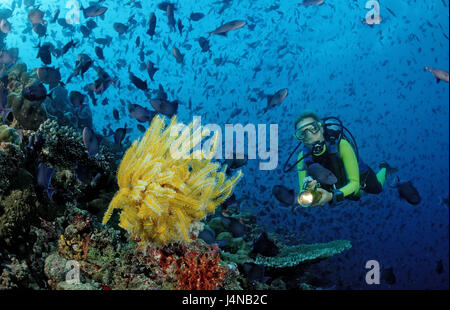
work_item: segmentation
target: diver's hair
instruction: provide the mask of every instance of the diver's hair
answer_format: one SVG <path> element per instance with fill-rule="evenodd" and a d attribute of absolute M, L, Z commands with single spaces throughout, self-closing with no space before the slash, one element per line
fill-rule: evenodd
<path fill-rule="evenodd" d="M 307 118 L 311 118 L 318 122 L 320 122 L 320 120 L 319 116 L 315 113 L 311 111 L 306 111 L 304 112 L 298 116 L 297 120 L 296 120 L 294 125 L 294 129 L 296 129 L 298 123 Z"/>

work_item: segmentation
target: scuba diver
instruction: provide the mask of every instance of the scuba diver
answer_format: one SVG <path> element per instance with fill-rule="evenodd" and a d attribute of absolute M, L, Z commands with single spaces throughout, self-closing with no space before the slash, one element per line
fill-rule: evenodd
<path fill-rule="evenodd" d="M 381 194 L 387 175 L 395 172 L 395 168 L 390 167 L 385 161 L 379 165 L 380 170 L 376 173 L 360 159 L 355 139 L 350 132 L 343 126 L 341 121 L 335 117 L 328 117 L 321 120 L 314 112 L 305 112 L 299 116 L 295 123 L 295 136 L 300 142 L 290 156 L 283 171 L 287 172 L 297 165 L 300 191 L 297 201 L 302 207 L 317 206 L 322 206 L 328 203 L 336 204 L 345 200 L 359 200 L 364 192 L 374 194 Z M 286 165 L 292 155 L 303 143 L 304 149 L 299 153 L 297 162 L 286 170 Z M 333 182 L 320 181 L 318 177 L 326 175 Z M 314 166 L 314 174 L 320 176 L 313 179 L 310 172 Z M 344 129 L 348 134 L 344 134 Z"/>

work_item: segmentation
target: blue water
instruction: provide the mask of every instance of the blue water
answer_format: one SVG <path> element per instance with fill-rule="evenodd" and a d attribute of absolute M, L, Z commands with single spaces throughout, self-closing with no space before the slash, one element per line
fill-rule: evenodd
<path fill-rule="evenodd" d="M 372 27 L 361 23 L 369 10 L 365 8 L 366 1 L 326 1 L 322 6 L 296 7 L 297 1 L 229 1 L 229 7 L 209 1 L 176 1 L 175 19 L 182 19 L 184 27 L 182 35 L 169 29 L 165 12 L 158 9 L 156 1 L 141 1 L 142 9 L 130 6 L 133 1 L 106 1 L 100 2 L 108 8 L 104 20 L 96 16 L 97 27 L 89 38 L 83 38 L 78 29 L 72 36 L 82 43 L 60 58 L 53 57 L 52 66 L 60 67 L 64 81 L 73 70 L 77 54 L 86 53 L 109 73 L 120 78 L 122 86 L 118 89 L 112 86 L 97 100 L 109 97 L 108 106 L 90 104 L 94 119 L 95 131 L 100 132 L 110 123 L 112 130 L 126 125 L 134 129 L 127 137 L 131 141 L 142 135 L 136 128 L 137 121 L 128 117 L 126 109 L 119 98 L 150 107 L 147 97 L 128 80 L 128 64 L 137 76 L 148 81 L 150 89 L 157 89 L 159 83 L 163 85 L 171 100 L 180 99 L 178 118 L 185 123 L 192 121 L 192 115 L 202 116 L 202 124 L 214 123 L 224 128 L 224 124 L 278 124 L 278 163 L 275 170 L 259 170 L 260 159 L 251 160 L 243 169 L 245 176 L 236 190 L 237 197 L 249 196 L 259 221 L 267 230 L 293 236 L 294 241 L 311 243 L 345 239 L 352 241 L 352 249 L 316 266 L 339 289 L 449 289 L 449 208 L 441 201 L 449 195 L 449 85 L 444 82 L 437 83 L 432 74 L 424 71 L 424 66 L 449 70 L 449 11 L 448 0 L 428 1 L 379 1 L 382 23 Z M 282 173 L 283 164 L 297 143 L 293 136 L 294 119 L 305 109 L 314 110 L 321 116 L 339 116 L 357 140 L 361 157 L 376 171 L 382 159 L 399 169 L 397 176 L 403 181 L 411 180 L 421 194 L 422 202 L 415 207 L 398 197 L 397 189 L 386 186 L 382 194 L 365 196 L 360 201 L 293 212 L 278 203 L 271 193 L 273 185 L 282 184 L 299 192 L 296 171 Z M 19 47 L 19 58 L 31 69 L 42 65 L 35 48 L 39 41 L 35 32 L 22 33 L 30 24 L 27 18 L 27 9 L 17 6 L 9 20 L 13 30 L 5 39 L 6 48 Z M 365 279 L 367 260 L 377 260 L 383 268 L 393 267 L 396 278 L 396 284 L 367 285 Z M 246 26 L 227 35 L 209 37 L 212 53 L 202 53 L 197 40 L 224 23 L 236 19 L 247 20 Z M 160 69 L 155 75 L 155 82 L 151 83 L 139 59 L 135 41 L 138 35 L 144 43 L 145 61 L 150 60 Z M 50 42 L 60 47 L 71 39 L 58 24 L 48 24 L 48 35 L 41 42 Z M 263 113 L 267 99 L 260 94 L 272 94 L 283 88 L 288 88 L 290 94 L 282 104 Z M 69 10 L 65 1 L 35 1 L 48 14 L 44 19 L 51 20 L 53 12 L 59 7 L 62 18 Z M 105 61 L 96 59 L 93 39 L 110 35 L 113 39 L 109 47 L 104 47 Z M 76 77 L 66 86 L 68 90 L 78 90 L 98 77 L 91 68 L 83 79 Z M 115 22 L 126 23 L 132 14 L 138 24 L 120 37 L 111 25 Z M 146 34 L 150 12 L 155 12 L 157 17 L 156 35 L 152 42 Z M 179 65 L 171 54 L 172 46 L 177 46 L 185 56 L 185 66 Z M 206 16 L 198 22 L 188 21 L 191 12 L 202 12 Z M 113 120 L 112 109 L 117 108 L 122 116 L 119 122 Z M 436 270 L 439 259 L 443 262 L 444 271 L 441 275 Z M 12 0 L 1 1 L 1 8 L 11 8 Z M 124 59 L 127 65 L 119 69 L 116 65 L 118 59 Z M 217 66 L 214 60 L 220 58 L 227 61 Z M 238 115 L 230 117 L 237 108 L 242 110 Z M 80 24 L 87 22 L 81 13 Z M 273 10 L 267 10 L 273 5 L 280 6 Z"/>

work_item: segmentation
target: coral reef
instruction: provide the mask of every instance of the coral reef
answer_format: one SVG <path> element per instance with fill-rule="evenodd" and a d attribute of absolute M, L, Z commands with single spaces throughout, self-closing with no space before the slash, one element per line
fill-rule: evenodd
<path fill-rule="evenodd" d="M 319 289 L 321 282 L 305 269 L 320 260 L 342 252 L 351 247 L 349 242 L 340 240 L 324 244 L 287 246 L 277 241 L 280 251 L 275 257 L 263 257 L 252 252 L 252 242 L 263 231 L 252 212 L 226 215 L 218 207 L 228 198 L 242 175 L 240 171 L 228 180 L 225 166 L 211 162 L 215 141 L 207 155 L 193 150 L 193 146 L 201 142 L 201 130 L 194 123 L 184 127 L 183 131 L 173 134 L 178 124 L 175 116 L 166 128 L 163 117 L 156 116 L 143 139 L 134 142 L 120 161 L 123 150 L 103 139 L 96 156 L 89 156 L 79 128 L 92 125 L 89 109 L 74 109 L 67 100 L 67 91 L 59 87 L 52 95 L 57 102 L 50 100 L 30 101 L 22 97 L 23 89 L 37 82 L 35 74 L 27 72 L 26 64 L 17 63 L 4 72 L 0 82 L 7 86 L 9 106 L 13 109 L 14 119 L 0 125 L 0 289 L 55 289 L 59 290 L 162 289 Z M 251 200 L 241 200 L 239 209 L 254 210 Z M 211 230 L 207 243 L 197 237 L 203 229 Z M 72 282 L 68 277 L 74 269 L 79 271 Z M 55 192 L 53 196 L 47 195 L 50 186 Z M 243 229 L 236 232 L 230 222 Z M 113 213 L 114 209 L 120 209 L 120 217 Z M 249 275 L 249 269 L 253 268 L 255 274 Z M 117 169 L 117 181 L 113 175 Z"/>
<path fill-rule="evenodd" d="M 14 117 L 18 122 L 22 128 L 27 129 L 36 130 L 39 126 L 47 117 L 45 112 L 42 107 L 40 102 L 30 101 L 23 98 L 21 94 L 11 93 L 8 98 L 8 105 L 12 110 Z"/>
<path fill-rule="evenodd" d="M 221 285 L 226 289 L 239 288 L 238 279 L 239 275 L 236 266 L 223 264 L 220 260 L 218 246 L 209 246 L 200 241 L 194 241 L 187 244 L 175 243 L 164 246 L 154 246 L 148 245 L 140 249 L 132 239 L 124 240 L 119 230 L 110 227 L 106 228 L 94 223 L 95 219 L 85 215 L 74 215 L 58 243 L 58 251 L 46 256 L 44 269 L 50 287 L 54 289 L 78 289 L 83 288 L 108 290 L 109 289 L 214 289 Z M 71 261 L 77 263 L 80 269 L 80 283 L 75 286 L 69 283 L 65 279 L 68 269 L 67 264 Z M 199 282 L 195 278 L 199 277 L 203 279 Z"/>
<path fill-rule="evenodd" d="M 36 195 L 30 187 L 33 183 L 33 176 L 23 167 L 25 159 L 25 155 L 18 145 L 10 142 L 0 142 L 0 246 L 11 247 L 16 247 L 22 243 L 22 247 L 26 245 L 27 236 L 30 224 L 37 212 L 40 204 L 36 199 Z M 5 130 L 10 133 L 16 130 L 9 128 Z"/>
<path fill-rule="evenodd" d="M 241 171 L 233 179 L 225 181 L 225 170 L 218 172 L 219 164 L 213 164 L 210 159 L 214 153 L 214 145 L 210 154 L 197 153 L 189 155 L 194 146 L 191 142 L 199 133 L 199 129 L 193 133 L 190 133 L 195 124 L 191 124 L 180 134 L 174 135 L 173 130 L 177 124 L 175 115 L 172 119 L 170 125 L 164 130 L 164 118 L 156 116 L 141 141 L 135 141 L 125 154 L 117 172 L 119 191 L 114 197 L 103 219 L 104 224 L 109 220 L 114 209 L 122 209 L 120 216 L 120 226 L 128 231 L 133 236 L 139 239 L 141 244 L 152 242 L 163 245 L 173 242 L 191 240 L 190 229 L 192 225 L 214 211 L 231 193 L 233 187 L 242 175 Z M 171 152 L 185 146 L 188 141 L 189 147 L 184 149 L 179 159 Z"/>
<path fill-rule="evenodd" d="M 208 219 L 206 227 L 214 230 L 216 236 L 215 240 L 220 244 L 220 256 L 223 262 L 235 265 L 244 275 L 244 277 L 239 277 L 240 286 L 245 289 L 320 289 L 320 287 L 313 286 L 309 282 L 314 280 L 314 275 L 309 274 L 307 270 L 310 266 L 330 257 L 341 253 L 352 247 L 348 240 L 337 240 L 326 243 L 308 244 L 298 244 L 294 246 L 289 246 L 280 241 L 275 242 L 279 249 L 278 255 L 268 257 L 258 254 L 252 253 L 252 243 L 263 230 L 255 222 L 254 216 L 250 213 L 245 212 L 237 215 L 233 215 L 234 218 L 239 218 L 248 226 L 248 233 L 242 237 L 234 237 L 226 228 L 222 221 L 221 217 L 216 214 Z M 247 279 L 245 275 L 245 265 L 254 266 L 263 266 L 261 270 L 255 272 L 261 272 L 256 281 Z M 275 233 L 270 233 L 270 238 L 274 240 L 282 239 Z M 269 279 L 266 283 L 263 279 Z"/>
<path fill-rule="evenodd" d="M 47 119 L 47 115 L 42 105 L 43 100 L 36 101 L 32 101 L 25 99 L 22 93 L 23 89 L 34 84 L 39 83 L 39 81 L 35 75 L 27 72 L 27 67 L 24 63 L 19 63 L 8 70 L 8 81 L 7 85 L 8 93 L 8 100 L 7 107 L 11 108 L 15 119 L 17 120 L 19 126 L 24 129 L 37 130 L 40 124 Z"/>
<path fill-rule="evenodd" d="M 25 156 L 22 150 L 16 145 L 12 143 L 8 142 L 0 142 L 0 196 L 5 194 L 10 190 L 12 185 L 19 184 L 24 181 L 28 181 L 30 179 L 25 176 L 25 172 L 21 170 L 21 166 L 22 166 L 25 159 Z M 24 178 L 19 178 L 19 176 L 24 176 Z M 14 186 L 17 187 L 22 187 L 20 186 Z"/>
<path fill-rule="evenodd" d="M 217 252 L 213 254 L 205 253 L 202 254 L 194 252 L 187 252 L 183 258 L 181 265 L 177 270 L 176 274 L 177 284 L 177 288 L 185 290 L 211 290 L 216 289 L 219 285 L 221 286 L 227 272 L 227 268 L 220 265 L 220 259 Z"/>
<path fill-rule="evenodd" d="M 269 267 L 278 268 L 294 267 L 295 266 L 306 263 L 314 262 L 328 258 L 334 255 L 342 253 L 342 252 L 351 248 L 351 243 L 346 240 L 335 240 L 327 243 L 305 244 L 294 246 L 284 246 L 280 248 L 280 252 L 277 256 L 271 257 L 266 257 L 258 255 L 254 261 L 256 264 L 263 264 Z"/>
<path fill-rule="evenodd" d="M 49 280 L 47 281 L 52 289 L 61 290 L 96 290 L 100 289 L 99 284 L 92 280 L 90 280 L 86 273 L 80 272 L 80 279 L 75 279 L 79 281 L 71 281 L 66 279 L 68 273 L 73 271 L 73 266 L 70 261 L 60 256 L 55 253 L 48 256 L 45 260 L 45 265 L 44 270 L 45 274 Z"/>
<path fill-rule="evenodd" d="M 81 133 L 68 126 L 61 126 L 57 121 L 48 119 L 44 123 L 40 125 L 38 133 L 41 141 L 42 146 L 37 155 L 39 161 L 44 162 L 55 169 L 55 173 L 53 178 L 52 183 L 56 190 L 54 201 L 61 203 L 76 201 L 83 203 L 82 208 L 91 210 L 93 214 L 101 214 L 106 209 L 116 187 L 113 173 L 115 162 L 115 156 L 111 151 L 108 145 L 101 144 L 100 153 L 93 157 L 88 155 L 85 145 L 83 143 Z M 30 166 L 36 165 L 33 161 Z"/>
<path fill-rule="evenodd" d="M 28 87 L 35 85 L 39 85 L 40 83 L 35 72 L 27 72 L 27 66 L 23 63 L 17 63 L 6 70 L 6 76 L 2 78 L 7 86 L 8 94 L 8 100 L 7 107 L 12 109 L 14 117 L 19 127 L 24 129 L 37 130 L 39 126 L 48 118 L 56 119 L 60 123 L 75 128 L 82 129 L 87 126 L 93 128 L 92 117 L 92 113 L 88 105 L 76 106 L 72 105 L 69 99 L 69 91 L 63 87 L 58 85 L 52 89 L 48 97 L 44 97 L 32 101 L 30 97 L 25 98 L 22 91 Z"/>
<path fill-rule="evenodd" d="M 15 129 L 10 127 L 6 125 L 0 125 L 0 143 L 5 142 L 12 143 L 16 145 L 19 145 L 21 142 L 20 136 L 19 135 Z"/>
<path fill-rule="evenodd" d="M 57 119 L 59 123 L 63 125 L 68 126 L 79 129 L 83 129 L 85 127 L 93 128 L 92 118 L 92 114 L 91 110 L 87 104 L 80 106 L 75 106 L 70 102 L 68 90 L 63 87 L 59 85 L 52 89 L 52 99 L 48 98 L 42 103 L 45 110 L 49 118 Z"/>
<path fill-rule="evenodd" d="M 78 234 L 77 238 L 66 240 L 62 234 L 58 245 L 58 253 L 62 256 L 68 259 L 82 260 L 86 258 L 88 254 L 87 249 L 87 245 L 86 241 L 82 240 Z"/>
<path fill-rule="evenodd" d="M 11 108 L 18 127 L 31 130 L 37 130 L 42 123 L 48 118 L 57 119 L 59 123 L 76 128 L 82 129 L 86 126 L 92 128 L 92 113 L 88 105 L 84 105 L 80 107 L 73 106 L 70 101 L 68 91 L 63 87 L 59 85 L 53 88 L 50 94 L 51 98 L 46 97 L 31 101 L 29 97 L 25 98 L 23 94 L 23 90 L 31 86 L 39 85 L 40 83 L 35 72 L 27 72 L 27 66 L 23 63 L 18 63 L 7 70 L 6 80 L 4 84 L 7 85 L 8 95 L 8 100 L 7 107 Z"/>
<path fill-rule="evenodd" d="M 43 161 L 47 162 L 54 166 L 57 166 L 63 169 L 73 169 L 76 165 L 78 163 L 92 169 L 94 174 L 101 171 L 110 171 L 113 160 L 113 155 L 103 145 L 98 155 L 94 158 L 90 158 L 87 153 L 87 150 L 83 142 L 81 133 L 68 126 L 61 126 L 56 120 L 46 119 L 40 126 L 38 131 L 42 136 L 45 142 L 45 144 L 41 153 Z"/>
<path fill-rule="evenodd" d="M 80 224 L 88 222 L 87 218 L 74 224 L 71 219 L 86 211 L 81 209 L 87 209 L 92 213 L 102 216 L 116 190 L 114 172 L 116 168 L 114 155 L 106 142 L 101 145 L 100 153 L 95 157 L 89 158 L 81 137 L 81 133 L 72 128 L 61 126 L 58 120 L 48 120 L 42 105 L 43 100 L 29 101 L 23 97 L 23 89 L 38 82 L 35 73 L 29 73 L 25 64 L 17 63 L 3 72 L 0 83 L 7 88 L 8 96 L 7 106 L 13 109 L 14 120 L 6 119 L 7 124 L 0 124 L 0 283 L 3 288 L 56 288 L 52 282 L 48 283 L 44 271 L 45 261 L 48 256 L 60 252 L 66 258 L 85 258 L 84 252 L 79 253 L 76 242 L 86 242 L 83 230 L 78 231 Z M 39 186 L 39 164 L 55 170 L 50 184 L 57 190 L 51 201 Z M 35 107 L 32 111 L 25 109 L 26 105 Z M 24 278 L 24 272 L 31 274 Z"/>
<path fill-rule="evenodd" d="M 34 194 L 31 190 L 13 190 L 9 195 L 0 199 L 0 208 L 1 212 L 0 219 L 0 243 L 9 247 L 21 247 L 27 246 L 26 237 L 29 231 L 30 222 L 32 221 L 37 213 L 37 209 L 39 205 Z"/>
<path fill-rule="evenodd" d="M 32 276 L 29 268 L 25 261 L 17 259 L 15 256 L 12 255 L 8 257 L 7 262 L 3 263 L 2 266 L 3 268 L 0 275 L 0 290 L 11 289 L 20 289 L 29 288 L 38 289 L 39 287 L 36 283 Z"/>

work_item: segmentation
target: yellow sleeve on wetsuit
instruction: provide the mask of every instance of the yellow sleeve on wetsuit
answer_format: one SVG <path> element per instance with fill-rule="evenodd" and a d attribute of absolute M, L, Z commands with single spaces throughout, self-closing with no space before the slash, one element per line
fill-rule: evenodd
<path fill-rule="evenodd" d="M 339 145 L 339 150 L 345 169 L 349 183 L 341 188 L 339 190 L 343 193 L 345 197 L 354 193 L 356 194 L 360 188 L 360 183 L 359 168 L 357 159 L 354 151 L 352 147 L 349 142 L 342 138 Z"/>
<path fill-rule="evenodd" d="M 303 190 L 303 180 L 306 176 L 306 168 L 305 170 L 301 170 L 303 167 L 304 160 L 302 159 L 297 165 L 298 174 L 299 184 L 299 192 L 300 194 Z M 302 156 L 303 158 L 303 152 L 300 152 L 298 157 L 297 160 L 299 160 Z"/>
<path fill-rule="evenodd" d="M 353 193 L 357 193 L 360 189 L 360 185 L 359 168 L 357 159 L 352 147 L 349 142 L 344 139 L 341 139 L 339 147 L 339 151 L 344 164 L 345 169 L 349 183 L 338 190 L 343 191 L 344 197 L 345 197 Z M 300 170 L 303 168 L 304 160 L 301 160 L 297 165 L 299 184 L 299 192 L 303 192 L 303 180 L 307 175 L 306 170 Z M 303 152 L 300 152 L 297 160 L 303 156 Z"/>

